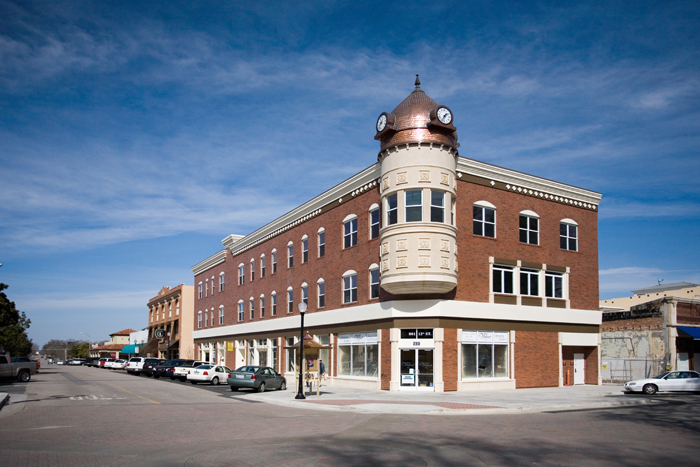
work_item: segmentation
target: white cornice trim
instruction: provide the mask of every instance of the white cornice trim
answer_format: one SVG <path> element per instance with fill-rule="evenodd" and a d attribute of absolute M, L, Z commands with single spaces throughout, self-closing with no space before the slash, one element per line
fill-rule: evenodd
<path fill-rule="evenodd" d="M 224 249 L 197 264 L 191 268 L 195 276 L 215 266 L 224 262 L 226 257 L 226 250 Z"/>
<path fill-rule="evenodd" d="M 406 300 L 384 302 L 305 314 L 305 325 L 311 327 L 331 326 L 346 324 L 357 324 L 379 320 L 417 318 L 447 318 L 531 322 L 557 324 L 600 325 L 602 321 L 602 313 L 597 310 L 565 309 L 447 300 Z M 232 336 L 298 329 L 300 321 L 299 315 L 249 323 L 245 323 L 194 331 L 193 339 L 222 338 Z"/>
<path fill-rule="evenodd" d="M 600 193 L 527 174 L 463 157 L 457 157 L 457 164 L 458 178 L 461 173 L 476 176 L 496 182 L 501 182 L 509 186 L 509 190 L 520 193 L 525 190 L 530 194 L 538 193 L 538 197 L 567 204 L 581 203 L 585 206 L 589 205 L 596 211 L 602 197 Z"/>
<path fill-rule="evenodd" d="M 230 236 L 221 242 L 232 251 L 233 256 L 245 251 L 310 219 L 320 214 L 323 207 L 331 203 L 338 202 L 342 204 L 344 198 L 349 198 L 377 186 L 380 175 L 380 167 L 378 162 L 316 197 L 257 230 L 233 243 L 226 243 Z"/>

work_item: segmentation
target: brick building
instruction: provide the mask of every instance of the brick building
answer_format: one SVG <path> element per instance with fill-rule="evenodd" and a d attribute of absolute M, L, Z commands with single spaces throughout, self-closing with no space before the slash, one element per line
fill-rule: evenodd
<path fill-rule="evenodd" d="M 194 348 L 192 334 L 194 322 L 194 286 L 180 285 L 172 288 L 164 286 L 155 297 L 151 298 L 148 303 L 148 343 L 141 353 L 166 359 L 181 358 L 193 358 Z"/>
<path fill-rule="evenodd" d="M 304 323 L 317 341 L 332 348 L 320 351 L 333 384 L 392 390 L 442 391 L 562 386 L 569 371 L 571 384 L 599 384 L 599 346 L 597 210 L 601 194 L 459 156 L 456 129 L 450 109 L 426 96 L 416 79 L 416 89 L 391 112 L 382 113 L 377 122 L 378 162 L 247 236 L 231 235 L 222 240 L 224 249 L 194 266 L 195 312 L 193 335 L 198 358 L 235 367 L 245 364 L 270 365 L 293 380 L 297 365 L 295 350 L 285 348 L 298 341 L 300 321 L 298 302 L 309 304 Z"/>

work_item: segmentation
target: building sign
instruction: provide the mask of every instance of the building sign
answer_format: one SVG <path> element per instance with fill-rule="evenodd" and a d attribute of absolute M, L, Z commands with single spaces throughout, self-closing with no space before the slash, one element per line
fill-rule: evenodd
<path fill-rule="evenodd" d="M 377 331 L 371 331 L 369 332 L 348 333 L 338 334 L 338 345 L 362 345 L 364 344 L 369 345 L 377 344 Z"/>
<path fill-rule="evenodd" d="M 228 351 L 232 351 L 234 350 L 233 343 L 234 342 L 231 341 L 227 342 L 227 349 Z"/>
<path fill-rule="evenodd" d="M 482 331 L 462 330 L 462 343 L 482 343 L 505 344 L 509 343 L 509 335 L 508 331 Z"/>
<path fill-rule="evenodd" d="M 433 329 L 401 329 L 401 339 L 433 339 Z"/>

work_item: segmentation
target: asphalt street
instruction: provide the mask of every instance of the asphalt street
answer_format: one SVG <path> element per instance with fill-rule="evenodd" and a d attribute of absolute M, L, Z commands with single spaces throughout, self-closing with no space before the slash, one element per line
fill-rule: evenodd
<path fill-rule="evenodd" d="M 461 408 L 423 413 L 423 407 L 489 400 L 448 392 L 423 398 L 369 391 L 343 392 L 324 387 L 326 399 L 310 397 L 305 403 L 293 403 L 293 391 L 257 393 L 229 391 L 226 385 L 214 387 L 134 376 L 115 371 L 94 368 L 48 366 L 26 384 L 0 382 L 0 392 L 10 392 L 10 402 L 0 412 L 0 466 L 225 466 L 297 465 L 302 466 L 437 466 L 588 465 L 623 466 L 696 465 L 700 450 L 697 441 L 700 430 L 700 396 L 691 394 L 644 396 L 621 396 L 597 387 L 583 388 L 567 393 L 565 388 L 508 391 L 492 401 L 503 404 L 522 395 L 533 406 L 539 399 L 551 399 L 551 394 L 564 394 L 576 398 L 588 394 L 615 404 L 602 408 L 565 406 L 552 408 L 552 400 L 543 400 L 537 411 L 512 412 L 485 408 L 477 411 Z M 416 407 L 420 410 L 387 413 L 381 406 Z"/>

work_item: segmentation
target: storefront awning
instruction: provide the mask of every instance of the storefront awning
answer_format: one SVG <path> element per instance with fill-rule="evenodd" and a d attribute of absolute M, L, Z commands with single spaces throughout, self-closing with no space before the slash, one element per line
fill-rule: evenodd
<path fill-rule="evenodd" d="M 138 353 L 139 349 L 144 346 L 142 345 L 127 345 L 121 349 L 120 353 L 127 354 L 133 354 Z"/>
<path fill-rule="evenodd" d="M 677 329 L 691 336 L 695 340 L 700 340 L 700 327 L 690 327 L 678 326 L 678 328 Z"/>

